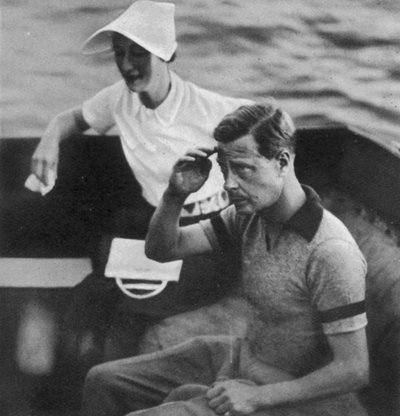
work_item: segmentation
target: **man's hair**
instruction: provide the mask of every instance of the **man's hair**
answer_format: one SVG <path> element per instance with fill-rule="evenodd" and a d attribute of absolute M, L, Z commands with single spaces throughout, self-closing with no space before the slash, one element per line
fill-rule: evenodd
<path fill-rule="evenodd" d="M 214 130 L 214 138 L 219 142 L 224 143 L 228 143 L 249 134 L 253 136 L 258 146 L 258 150 L 260 154 L 268 159 L 276 158 L 283 149 L 287 149 L 294 154 L 296 145 L 296 132 L 294 124 L 290 116 L 280 108 L 274 99 L 269 99 L 266 103 L 262 104 L 245 105 L 225 116 Z"/>

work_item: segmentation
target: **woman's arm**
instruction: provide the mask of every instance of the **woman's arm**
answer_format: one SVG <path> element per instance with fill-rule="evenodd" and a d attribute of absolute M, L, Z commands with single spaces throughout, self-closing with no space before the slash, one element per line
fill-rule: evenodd
<path fill-rule="evenodd" d="M 31 172 L 36 175 L 39 180 L 46 185 L 48 184 L 49 172 L 52 169 L 56 175 L 59 158 L 59 147 L 61 142 L 76 133 L 80 133 L 85 131 L 90 127 L 84 119 L 82 112 L 82 107 L 78 106 L 65 111 L 59 114 L 52 119 L 48 125 L 32 157 L 31 166 Z"/>

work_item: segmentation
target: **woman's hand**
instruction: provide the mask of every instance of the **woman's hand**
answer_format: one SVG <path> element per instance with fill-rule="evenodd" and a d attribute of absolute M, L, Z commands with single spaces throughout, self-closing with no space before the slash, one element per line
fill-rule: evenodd
<path fill-rule="evenodd" d="M 44 185 L 48 185 L 50 181 L 49 173 L 51 170 L 56 178 L 57 172 L 59 157 L 59 138 L 58 138 L 54 128 L 50 125 L 44 134 L 32 157 L 31 164 L 31 171 Z"/>

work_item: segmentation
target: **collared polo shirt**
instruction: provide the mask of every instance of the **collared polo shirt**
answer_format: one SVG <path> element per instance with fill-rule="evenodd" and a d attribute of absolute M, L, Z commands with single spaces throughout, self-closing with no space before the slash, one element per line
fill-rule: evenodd
<path fill-rule="evenodd" d="M 307 197 L 305 203 L 286 224 L 273 223 L 257 214 L 246 216 L 237 215 L 234 206 L 230 206 L 213 219 L 201 222 L 202 227 L 214 249 L 221 250 L 231 246 L 240 246 L 242 263 L 241 277 L 242 291 L 250 304 L 252 312 L 249 321 L 247 336 L 253 353 L 259 360 L 283 369 L 297 376 L 302 376 L 328 363 L 332 358 L 326 336 L 357 330 L 364 327 L 367 323 L 364 305 L 366 262 L 356 243 L 343 223 L 320 205 L 318 196 L 310 187 L 304 187 Z"/>
<path fill-rule="evenodd" d="M 139 99 L 137 94 L 130 91 L 123 80 L 101 91 L 83 104 L 83 114 L 87 123 L 100 134 L 104 134 L 115 126 L 119 132 L 125 156 L 136 178 L 142 187 L 143 196 L 152 206 L 157 206 L 167 186 L 173 165 L 187 150 L 200 146 L 214 147 L 216 143 L 213 137 L 213 130 L 225 115 L 233 111 L 241 105 L 252 103 L 248 100 L 226 97 L 201 88 L 189 82 L 184 81 L 171 71 L 171 88 L 164 102 L 155 109 L 146 108 Z M 213 165 L 209 178 L 202 188 L 188 197 L 186 204 L 204 200 L 204 210 L 210 209 L 206 201 L 223 189 L 223 177 L 216 163 L 216 155 L 211 157 Z M 218 201 L 223 204 L 218 210 L 227 205 L 227 201 Z M 209 213 L 197 211 L 196 215 Z"/>

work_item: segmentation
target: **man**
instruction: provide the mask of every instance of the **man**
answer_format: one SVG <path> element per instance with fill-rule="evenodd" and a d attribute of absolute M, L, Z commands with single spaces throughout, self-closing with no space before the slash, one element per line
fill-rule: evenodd
<path fill-rule="evenodd" d="M 122 77 L 120 81 L 104 89 L 81 105 L 57 115 L 49 124 L 32 158 L 32 171 L 44 184 L 48 184 L 49 172 L 57 172 L 60 143 L 75 133 L 83 132 L 90 128 L 103 135 L 115 127 L 120 136 L 124 156 L 141 188 L 142 195 L 130 196 L 134 206 L 121 206 L 113 215 L 108 226 L 104 225 L 105 231 L 94 258 L 94 272 L 76 290 L 76 302 L 79 317 L 73 318 L 83 332 L 94 327 L 98 329 L 96 338 L 102 338 L 112 316 L 112 309 L 120 293 L 112 279 L 105 280 L 103 276 L 111 240 L 114 236 L 144 239 L 150 218 L 162 195 L 174 163 L 188 149 L 198 145 L 213 146 L 212 130 L 223 115 L 250 101 L 218 95 L 183 80 L 169 68 L 169 63 L 175 59 L 176 45 L 173 4 L 147 1 L 135 1 L 123 14 L 106 26 L 94 33 L 85 43 L 83 49 L 84 53 L 100 53 L 113 51 L 116 64 Z M 192 269 L 196 268 L 204 280 L 203 297 L 217 297 L 218 286 L 207 277 L 219 273 L 214 259 L 203 257 L 202 261 L 185 263 L 179 284 L 169 285 L 163 293 L 153 300 L 138 302 L 131 300 L 122 308 L 141 309 L 158 317 L 200 306 L 203 298 L 191 299 L 185 296 L 191 287 Z M 191 222 L 195 219 L 208 217 L 226 206 L 228 202 L 223 190 L 223 178 L 215 165 L 210 174 L 210 179 L 203 188 L 189 197 L 181 213 L 182 221 Z M 113 350 L 120 348 L 120 352 L 110 352 L 110 357 L 133 355 L 133 346 L 129 342 L 123 347 L 124 335 L 114 342 Z M 140 327 L 145 318 L 136 319 L 132 314 L 132 326 Z M 129 313 L 121 313 L 121 318 L 126 319 Z"/>
<path fill-rule="evenodd" d="M 294 170 L 295 146 L 295 130 L 291 118 L 272 101 L 264 105 L 243 106 L 225 117 L 215 130 L 214 136 L 218 142 L 218 160 L 225 179 L 225 188 L 232 204 L 215 217 L 186 227 L 179 226 L 179 213 L 188 196 L 202 187 L 206 181 L 211 167 L 210 157 L 214 149 L 201 148 L 188 152 L 175 166 L 163 198 L 152 219 L 146 241 L 146 255 L 160 261 L 165 261 L 238 247 L 241 254 L 241 285 L 243 294 L 251 306 L 246 338 L 232 342 L 228 337 L 200 337 L 159 353 L 110 363 L 93 368 L 87 377 L 84 393 L 84 415 L 117 416 L 133 411 L 132 415 L 339 415 L 367 415 L 352 392 L 364 386 L 368 380 L 368 356 L 365 331 L 366 321 L 364 298 L 366 265 L 363 257 L 349 232 L 340 221 L 320 205 L 318 197 L 312 189 L 299 183 Z"/>

